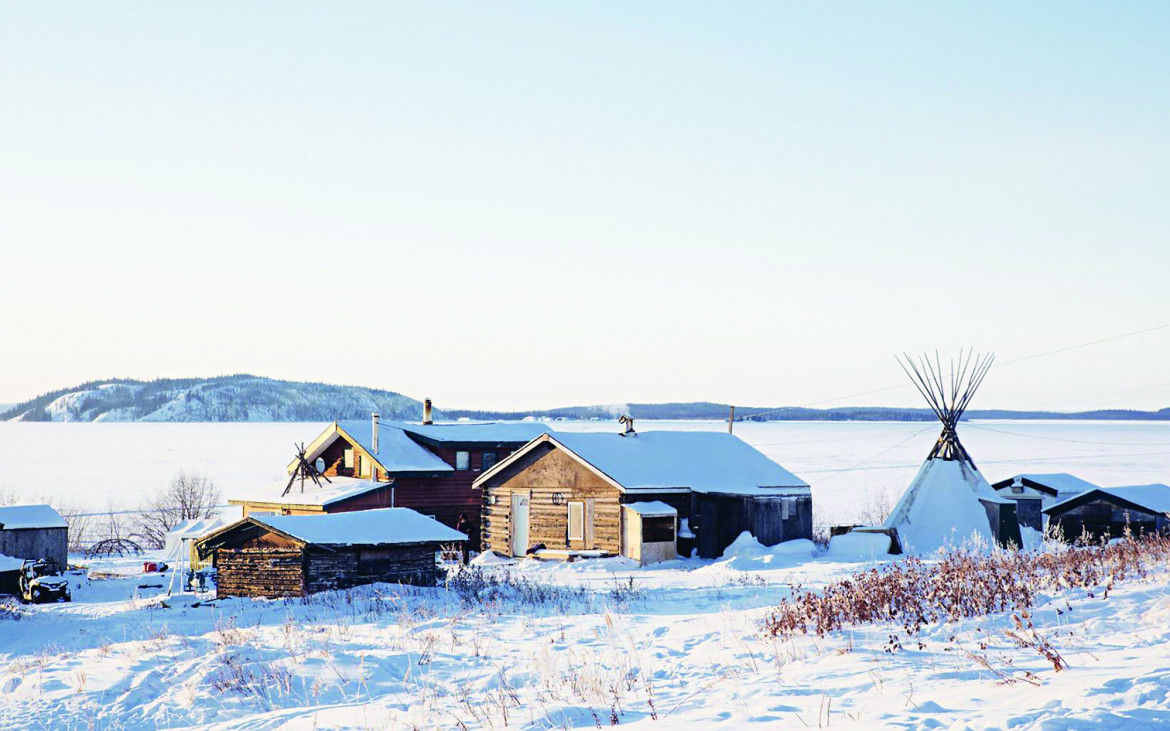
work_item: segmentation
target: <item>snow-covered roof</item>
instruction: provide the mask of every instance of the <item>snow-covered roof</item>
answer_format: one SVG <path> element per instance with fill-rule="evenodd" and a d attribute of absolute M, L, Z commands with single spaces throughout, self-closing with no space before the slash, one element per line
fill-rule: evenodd
<path fill-rule="evenodd" d="M 412 439 L 401 429 L 387 423 L 380 424 L 378 438 L 379 443 L 376 453 L 373 444 L 371 420 L 348 420 L 337 422 L 337 426 L 347 434 L 382 465 L 388 473 L 413 472 L 451 472 L 454 468 Z M 306 457 L 312 462 L 333 440 L 325 440 Z"/>
<path fill-rule="evenodd" d="M 46 504 L 37 504 L 35 505 L 13 505 L 0 507 L 0 529 L 8 530 L 19 529 L 55 528 L 67 528 L 67 522 L 54 508 Z"/>
<path fill-rule="evenodd" d="M 413 510 L 406 508 L 385 508 L 323 515 L 251 516 L 251 520 L 308 543 L 330 545 L 369 545 L 464 541 L 467 536 Z"/>
<path fill-rule="evenodd" d="M 1024 479 L 1052 489 L 1060 496 L 1073 495 L 1097 488 L 1100 486 L 1067 473 L 1022 473 L 995 484 L 996 489 L 1009 489 L 1012 483 L 1017 483 Z"/>
<path fill-rule="evenodd" d="M 616 433 L 574 433 L 560 432 L 547 435 L 546 440 L 562 447 L 604 475 L 626 492 L 646 492 L 676 488 L 689 489 L 695 492 L 759 496 L 794 494 L 808 494 L 809 485 L 734 435 L 716 432 L 668 431 L 649 431 L 627 436 Z M 511 460 L 504 460 L 484 476 L 495 473 Z"/>
<path fill-rule="evenodd" d="M 23 567 L 25 560 L 20 558 L 16 558 L 2 554 L 0 554 L 0 572 L 18 571 Z"/>
<path fill-rule="evenodd" d="M 296 478 L 287 494 L 283 494 L 289 482 L 289 478 L 285 477 L 232 498 L 230 502 L 239 504 L 243 502 L 291 505 L 325 506 L 358 496 L 382 487 L 387 487 L 389 483 L 350 477 L 332 476 L 327 479 L 321 478 L 321 487 L 317 487 L 311 480 L 304 480 L 303 492 L 300 477 Z"/>
<path fill-rule="evenodd" d="M 425 439 L 440 442 L 476 444 L 524 444 L 541 435 L 552 431 L 547 425 L 539 423 L 503 423 L 499 422 L 483 423 L 447 423 L 424 425 L 390 421 L 390 425 Z"/>
<path fill-rule="evenodd" d="M 1151 484 L 1147 485 L 1106 487 L 1099 487 L 1071 497 L 1056 503 L 1042 512 L 1048 513 L 1057 512 L 1059 508 L 1075 500 L 1083 501 L 1087 499 L 1092 499 L 1091 493 L 1096 492 L 1106 494 L 1133 504 L 1154 513 L 1163 514 L 1170 513 L 1170 486 L 1163 484 Z"/>
<path fill-rule="evenodd" d="M 626 504 L 626 508 L 644 517 L 677 516 L 677 510 L 668 504 L 661 501 L 641 501 Z"/>

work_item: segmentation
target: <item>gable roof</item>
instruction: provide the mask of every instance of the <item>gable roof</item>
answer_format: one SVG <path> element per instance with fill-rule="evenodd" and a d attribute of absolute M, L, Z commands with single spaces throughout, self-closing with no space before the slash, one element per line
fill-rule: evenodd
<path fill-rule="evenodd" d="M 628 436 L 610 432 L 560 432 L 539 437 L 483 474 L 473 483 L 477 486 L 541 444 L 554 445 L 580 461 L 623 492 L 649 492 L 673 489 L 688 489 L 695 492 L 760 496 L 798 494 L 808 494 L 809 485 L 734 435 L 715 432 L 647 431 Z"/>
<path fill-rule="evenodd" d="M 306 449 L 306 459 L 313 463 L 337 438 L 342 438 L 356 445 L 365 458 L 373 460 L 381 470 L 389 474 L 406 473 L 436 473 L 451 472 L 454 468 L 409 437 L 402 429 L 386 424 L 380 425 L 377 454 L 373 448 L 372 423 L 368 420 L 349 420 L 330 424 Z M 288 466 L 287 471 L 291 473 L 299 464 L 295 458 Z"/>
<path fill-rule="evenodd" d="M 1102 498 L 1124 504 L 1131 508 L 1158 514 L 1170 514 L 1170 486 L 1163 484 L 1151 484 L 1147 485 L 1108 487 L 1099 487 L 1071 497 L 1046 508 L 1041 512 L 1049 514 L 1063 511 L 1094 500 Z"/>
<path fill-rule="evenodd" d="M 324 515 L 252 516 L 246 519 L 303 542 L 321 545 L 369 545 L 464 541 L 467 536 L 411 509 L 405 508 L 386 508 Z"/>
<path fill-rule="evenodd" d="M 1067 473 L 1023 473 L 993 484 L 993 489 L 1000 490 L 1009 488 L 1018 480 L 1022 484 L 1050 495 L 1069 496 L 1098 488 L 1100 486 Z"/>
<path fill-rule="evenodd" d="M 509 445 L 522 445 L 541 435 L 552 431 L 546 424 L 526 422 L 505 423 L 501 422 L 486 422 L 482 423 L 464 422 L 432 424 L 426 425 L 397 422 L 390 422 L 389 425 L 400 429 L 426 442 L 454 444 Z"/>
<path fill-rule="evenodd" d="M 245 502 L 286 505 L 299 505 L 323 507 L 350 499 L 380 488 L 388 487 L 391 483 L 351 477 L 331 476 L 327 480 L 321 478 L 321 487 L 317 487 L 311 480 L 305 480 L 303 492 L 301 488 L 300 479 L 296 479 L 287 494 L 283 494 L 289 483 L 289 478 L 282 478 L 229 499 L 230 504 L 240 504 Z"/>
<path fill-rule="evenodd" d="M 0 507 L 0 529 L 6 530 L 51 528 L 68 528 L 67 522 L 54 508 L 46 504 L 36 504 L 32 505 L 13 505 Z"/>

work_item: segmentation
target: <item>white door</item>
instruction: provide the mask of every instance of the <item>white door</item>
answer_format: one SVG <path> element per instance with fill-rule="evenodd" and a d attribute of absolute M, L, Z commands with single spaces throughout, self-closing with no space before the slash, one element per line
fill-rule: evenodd
<path fill-rule="evenodd" d="M 529 495 L 512 493 L 511 498 L 512 553 L 515 556 L 525 556 L 529 543 Z"/>

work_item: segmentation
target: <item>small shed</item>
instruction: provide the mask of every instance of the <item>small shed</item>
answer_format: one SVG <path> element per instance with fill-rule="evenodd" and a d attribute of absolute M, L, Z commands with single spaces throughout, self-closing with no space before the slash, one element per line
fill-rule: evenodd
<path fill-rule="evenodd" d="M 1012 500 L 1016 505 L 1016 515 L 1020 525 L 1042 531 L 1044 527 L 1043 510 L 1063 500 L 1085 492 L 1099 488 L 1100 486 L 1067 473 L 1024 473 L 993 483 L 992 487 L 1000 497 Z"/>
<path fill-rule="evenodd" d="M 674 559 L 678 557 L 677 542 L 677 533 L 678 511 L 673 507 L 661 501 L 640 501 L 626 504 L 622 507 L 626 513 L 622 522 L 623 528 L 622 554 L 637 561 L 642 565 Z"/>
<path fill-rule="evenodd" d="M 258 515 L 254 514 L 199 539 L 195 549 L 202 560 L 210 555 L 217 570 L 217 596 L 288 597 L 376 582 L 392 582 L 428 585 L 436 582 L 436 554 L 451 544 L 464 545 L 468 537 L 408 508 L 387 508 L 327 515 Z"/>
<path fill-rule="evenodd" d="M 56 560 L 62 569 L 66 568 L 68 559 L 68 524 L 56 510 L 47 504 L 17 505 L 0 507 L 0 554 L 19 559 L 37 559 L 48 558 Z"/>
<path fill-rule="evenodd" d="M 1050 525 L 1058 527 L 1066 540 L 1074 540 L 1084 533 L 1095 539 L 1122 537 L 1127 527 L 1136 535 L 1166 532 L 1170 527 L 1170 487 L 1161 483 L 1137 486 L 1103 487 L 1087 491 L 1060 502 L 1044 510 Z"/>

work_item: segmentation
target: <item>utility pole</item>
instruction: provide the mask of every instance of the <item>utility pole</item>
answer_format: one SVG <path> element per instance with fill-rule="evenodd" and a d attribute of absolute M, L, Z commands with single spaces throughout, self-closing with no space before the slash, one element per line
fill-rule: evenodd
<path fill-rule="evenodd" d="M 731 434 L 733 433 L 733 427 L 735 412 L 735 408 L 733 405 L 729 407 L 728 428 L 728 433 Z"/>

